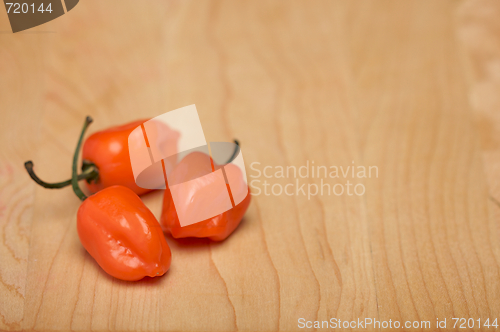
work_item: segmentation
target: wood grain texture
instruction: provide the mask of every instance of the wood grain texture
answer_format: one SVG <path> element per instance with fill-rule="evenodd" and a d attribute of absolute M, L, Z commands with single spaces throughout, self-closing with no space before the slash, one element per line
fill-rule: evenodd
<path fill-rule="evenodd" d="M 479 134 L 484 165 L 491 197 L 494 204 L 498 205 L 500 198 L 500 110 L 500 59 L 500 28 L 496 19 L 500 14 L 500 4 L 495 1 L 468 1 L 458 8 L 458 35 L 463 44 L 466 55 L 468 79 L 470 86 L 469 96 L 479 130 Z"/>
<path fill-rule="evenodd" d="M 30 228 L 33 212 L 34 186 L 27 176 L 22 166 L 25 160 L 37 156 L 37 148 L 34 143 L 38 140 L 41 128 L 39 123 L 44 111 L 39 108 L 43 101 L 43 76 L 41 71 L 43 59 L 35 58 L 31 54 L 43 52 L 43 47 L 37 35 L 24 35 L 14 39 L 11 35 L 0 34 L 0 98 L 1 102 L 0 121 L 1 140 L 0 163 L 0 329 L 21 329 L 25 296 L 26 272 L 28 259 Z"/>
<path fill-rule="evenodd" d="M 448 320 L 448 330 L 453 327 L 452 317 L 500 320 L 500 211 L 489 196 L 500 200 L 500 183 L 497 179 L 500 140 L 498 66 L 500 54 L 498 21 L 500 10 L 496 1 L 286 1 L 178 1 L 86 0 L 61 18 L 21 34 L 0 34 L 0 276 L 0 330 L 33 330 L 278 331 L 299 331 L 298 319 L 315 320 L 372 318 L 404 322 Z M 249 175 L 252 161 L 271 166 L 336 165 L 377 166 L 379 176 L 354 180 L 367 188 L 364 196 L 351 195 L 263 195 L 255 196 L 242 223 L 232 236 L 222 243 L 191 239 L 178 241 L 166 236 L 173 255 L 171 270 L 164 277 L 133 282 L 122 282 L 106 275 L 80 245 L 75 225 L 78 202 L 69 188 L 50 192 L 31 183 L 21 164 L 33 158 L 37 172 L 49 181 L 69 177 L 72 152 L 85 114 L 94 116 L 90 132 L 139 118 L 150 117 L 195 103 L 208 141 L 240 139 Z M 142 197 L 157 217 L 161 213 L 161 191 Z M 302 183 L 321 186 L 321 178 L 300 179 Z M 0 29 L 9 30 L 6 15 L 0 16 Z M 328 179 L 329 185 L 345 184 L 346 178 Z M 287 184 L 291 179 L 272 179 L 272 183 Z"/>

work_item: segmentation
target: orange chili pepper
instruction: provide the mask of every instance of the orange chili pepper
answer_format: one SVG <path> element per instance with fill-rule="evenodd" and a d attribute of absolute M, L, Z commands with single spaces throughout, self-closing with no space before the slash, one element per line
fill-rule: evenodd
<path fill-rule="evenodd" d="M 117 185 L 108 187 L 87 198 L 78 185 L 77 168 L 78 156 L 85 132 L 92 119 L 87 117 L 78 142 L 73 158 L 71 183 L 75 193 L 83 202 L 78 210 L 77 219 L 77 228 L 81 243 L 98 264 L 109 274 L 119 279 L 132 281 L 141 279 L 146 276 L 161 276 L 169 269 L 171 261 L 171 252 L 158 222 L 152 213 L 132 190 L 124 186 Z"/>
<path fill-rule="evenodd" d="M 88 137 L 85 142 L 82 149 L 82 172 L 91 167 L 97 167 L 99 174 L 97 181 L 87 181 L 87 186 L 91 192 L 95 193 L 104 188 L 114 185 L 122 185 L 134 191 L 137 195 L 141 195 L 152 190 L 139 187 L 135 182 L 131 166 L 128 145 L 128 138 L 133 129 L 147 121 L 148 120 L 139 120 L 123 125 L 97 132 Z"/>
<path fill-rule="evenodd" d="M 146 189 L 136 186 L 130 161 L 128 145 L 128 138 L 133 129 L 147 121 L 148 120 L 138 120 L 133 122 L 101 131 L 95 133 L 88 137 L 83 146 L 82 157 L 82 174 L 78 175 L 78 180 L 86 180 L 86 185 L 91 192 L 95 193 L 104 188 L 114 185 L 123 185 L 135 192 L 139 196 L 152 190 Z M 69 180 L 57 183 L 48 183 L 39 179 L 33 170 L 33 161 L 27 161 L 25 166 L 32 179 L 43 187 L 51 189 L 57 189 L 71 185 L 71 179 Z"/>
<path fill-rule="evenodd" d="M 169 233 L 175 238 L 195 237 L 202 238 L 208 238 L 214 241 L 221 241 L 227 238 L 236 228 L 240 223 L 250 203 L 251 197 L 249 188 L 241 180 L 238 187 L 230 187 L 227 183 L 226 185 L 228 192 L 235 191 L 247 191 L 245 198 L 237 205 L 225 212 L 213 217 L 191 225 L 181 226 L 179 220 L 170 191 L 167 187 L 164 193 L 162 213 L 160 221 L 164 230 Z M 217 189 L 210 189 L 215 187 L 213 182 L 207 177 L 198 177 L 205 174 L 202 165 L 207 158 L 206 154 L 199 152 L 193 152 L 188 155 L 176 166 L 172 172 L 171 178 L 175 178 L 178 173 L 180 177 L 197 178 L 192 187 L 189 188 L 190 194 L 186 196 L 186 201 L 178 204 L 177 208 L 186 210 L 189 209 L 204 208 L 196 203 L 202 201 L 207 202 L 206 197 L 199 198 L 196 194 L 204 195 L 210 195 L 212 202 L 224 196 L 217 192 Z M 230 174 L 234 177 L 242 176 L 241 172 L 233 165 L 225 165 L 226 174 Z M 213 164 L 215 169 L 220 167 L 210 159 Z"/>
<path fill-rule="evenodd" d="M 77 219 L 77 228 L 80 240 L 83 246 L 102 268 L 110 275 L 119 279 L 132 281 L 141 279 L 146 276 L 153 277 L 162 275 L 169 269 L 171 261 L 171 252 L 158 222 L 152 213 L 134 192 L 123 186 L 111 186 L 85 199 L 78 210 Z"/>

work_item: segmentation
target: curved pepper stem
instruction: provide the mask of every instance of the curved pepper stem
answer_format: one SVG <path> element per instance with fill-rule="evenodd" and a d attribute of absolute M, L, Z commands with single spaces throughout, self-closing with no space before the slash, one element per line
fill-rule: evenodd
<path fill-rule="evenodd" d="M 228 164 L 234 160 L 238 154 L 238 153 L 240 149 L 240 144 L 238 140 L 234 139 L 235 147 L 235 151 L 234 149 L 233 153 L 229 159 L 226 163 L 227 164 Z"/>
<path fill-rule="evenodd" d="M 71 179 L 65 181 L 54 183 L 49 183 L 42 180 L 37 176 L 33 169 L 34 165 L 31 160 L 24 163 L 25 167 L 27 171 L 30 176 L 36 183 L 45 188 L 52 189 L 59 189 L 71 185 Z M 82 173 L 78 175 L 78 181 L 83 180 L 91 181 L 95 181 L 99 178 L 99 173 L 97 167 L 93 164 L 89 164 L 83 171 Z"/>
<path fill-rule="evenodd" d="M 87 116 L 84 124 L 78 141 L 77 146 L 74 153 L 72 167 L 72 177 L 71 182 L 73 189 L 74 193 L 83 201 L 88 197 L 83 193 L 78 184 L 77 167 L 78 158 L 82 143 L 84 135 L 88 127 L 94 120 L 89 116 Z"/>

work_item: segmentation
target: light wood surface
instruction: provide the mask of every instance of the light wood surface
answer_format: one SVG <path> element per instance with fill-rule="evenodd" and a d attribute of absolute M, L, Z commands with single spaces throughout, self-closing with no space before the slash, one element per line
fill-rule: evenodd
<path fill-rule="evenodd" d="M 500 319 L 500 207 L 494 202 L 500 200 L 500 4 L 496 1 L 256 1 L 248 2 L 85 0 L 65 16 L 23 33 L 11 34 L 5 11 L 0 13 L 0 330 L 128 330 L 297 331 L 299 317 L 309 321 L 337 318 L 343 320 L 430 321 L 434 330 L 437 319 L 447 319 L 447 329 L 453 329 L 452 317 L 477 320 Z M 232 236 L 222 243 L 166 238 L 173 252 L 172 268 L 164 277 L 133 282 L 121 282 L 106 275 L 80 245 L 75 224 L 79 202 L 69 189 L 48 191 L 30 182 L 22 163 L 32 158 L 38 173 L 50 182 L 69 177 L 72 152 L 85 114 L 95 118 L 91 131 L 155 115 L 195 103 L 208 141 L 240 139 L 249 176 L 256 174 L 248 166 L 255 161 L 264 166 L 340 165 L 378 166 L 378 177 L 355 179 L 366 187 L 366 195 L 254 196 L 243 222 Z M 144 199 L 156 216 L 160 216 L 162 192 L 145 195 Z M 318 177 L 303 180 L 303 184 L 320 184 Z M 272 179 L 273 183 L 287 184 L 291 179 Z M 328 180 L 330 184 L 345 183 L 343 178 Z"/>

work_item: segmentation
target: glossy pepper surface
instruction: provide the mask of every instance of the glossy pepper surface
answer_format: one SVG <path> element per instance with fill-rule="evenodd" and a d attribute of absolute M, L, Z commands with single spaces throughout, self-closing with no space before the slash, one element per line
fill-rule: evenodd
<path fill-rule="evenodd" d="M 160 221 L 164 230 L 169 233 L 175 238 L 195 237 L 202 238 L 208 238 L 215 241 L 221 241 L 227 238 L 237 227 L 240 223 L 250 203 L 251 197 L 248 186 L 242 181 L 232 181 L 238 185 L 230 187 L 226 184 L 227 190 L 233 194 L 237 191 L 242 192 L 245 198 L 238 204 L 227 211 L 208 219 L 186 226 L 181 226 L 176 209 L 203 209 L 204 202 L 211 202 L 216 205 L 216 200 L 221 199 L 225 196 L 212 181 L 213 178 L 199 175 L 205 174 L 205 170 L 200 166 L 207 157 L 204 153 L 194 152 L 184 158 L 174 169 L 169 179 L 175 179 L 176 177 L 197 178 L 197 181 L 191 181 L 192 184 L 186 188 L 187 193 L 183 202 L 177 202 L 177 207 L 173 202 L 170 190 L 167 188 L 164 193 L 162 213 Z M 225 165 L 226 176 L 242 180 L 242 174 L 236 166 L 232 165 Z M 215 164 L 214 169 L 220 168 Z M 206 200 L 209 195 L 210 199 Z"/>
<path fill-rule="evenodd" d="M 77 229 L 81 243 L 98 264 L 109 274 L 119 279 L 132 281 L 141 279 L 146 276 L 154 277 L 163 275 L 169 268 L 171 261 L 171 252 L 158 222 L 152 213 L 133 191 L 123 186 L 111 186 L 100 191 L 84 200 L 78 211 L 77 220 Z"/>
<path fill-rule="evenodd" d="M 104 188 L 114 185 L 122 185 L 134 191 L 137 195 L 141 195 L 152 190 L 142 188 L 136 185 L 131 166 L 128 145 L 128 138 L 133 129 L 147 121 L 146 119 L 134 121 L 130 123 L 97 132 L 88 137 L 84 143 L 82 150 L 83 170 L 87 167 L 94 165 L 98 169 L 99 177 L 96 181 L 86 181 L 87 186 L 91 192 L 95 193 Z"/>

